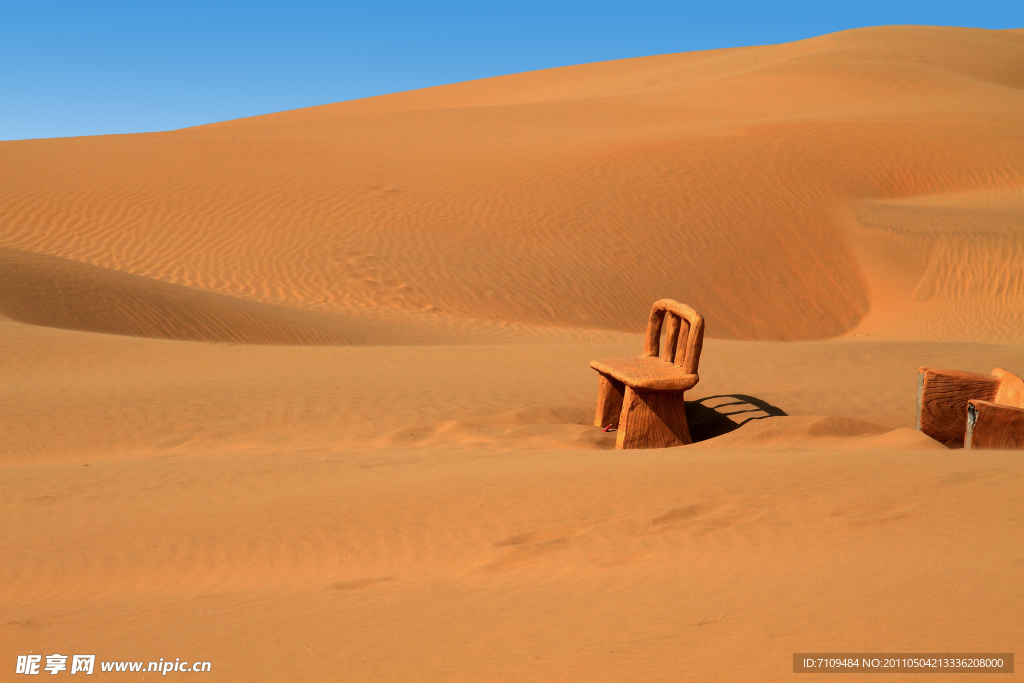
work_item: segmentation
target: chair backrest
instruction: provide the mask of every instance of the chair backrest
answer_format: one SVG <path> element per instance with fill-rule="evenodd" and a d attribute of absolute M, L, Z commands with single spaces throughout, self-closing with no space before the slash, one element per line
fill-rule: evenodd
<path fill-rule="evenodd" d="M 661 299 L 653 305 L 647 325 L 644 356 L 659 357 L 682 368 L 685 372 L 693 374 L 697 372 L 703 342 L 704 328 L 704 318 L 693 309 L 672 299 Z M 665 324 L 666 344 L 661 349 L 661 335 L 663 324 Z"/>

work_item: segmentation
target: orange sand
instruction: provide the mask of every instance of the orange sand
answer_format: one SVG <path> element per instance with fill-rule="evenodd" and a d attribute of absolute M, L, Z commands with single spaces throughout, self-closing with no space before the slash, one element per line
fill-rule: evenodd
<path fill-rule="evenodd" d="M 98 660 L 212 660 L 211 681 L 567 681 L 790 680 L 793 651 L 1024 652 L 1024 459 L 1017 453 L 951 451 L 912 430 L 918 365 L 1024 371 L 1024 32 L 888 26 L 850 31 L 790 44 L 651 57 L 540 71 L 155 134 L 0 142 L 0 526 L 0 680 L 13 679 L 15 654 L 96 653 Z M 695 446 L 652 451 L 611 452 L 615 437 L 590 426 L 597 384 L 589 359 L 638 353 L 650 303 L 664 296 L 690 303 L 709 320 L 699 385 L 688 395 Z"/>

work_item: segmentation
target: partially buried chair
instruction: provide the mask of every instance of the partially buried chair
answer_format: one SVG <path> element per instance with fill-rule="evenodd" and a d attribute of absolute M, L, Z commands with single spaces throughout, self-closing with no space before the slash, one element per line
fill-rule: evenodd
<path fill-rule="evenodd" d="M 973 449 L 1024 449 L 1024 380 L 1001 368 L 996 368 L 988 375 L 925 367 L 920 367 L 918 379 L 917 429 L 950 447 Z"/>
<path fill-rule="evenodd" d="M 599 374 L 599 386 L 595 420 L 595 426 L 617 428 L 616 449 L 659 448 L 683 445 L 692 443 L 685 412 L 684 393 L 698 383 L 698 366 L 704 336 L 704 318 L 693 309 L 672 299 L 661 299 L 653 305 L 647 326 L 643 355 L 635 357 L 595 360 L 590 364 Z M 660 345 L 663 326 L 665 330 L 665 344 Z"/>

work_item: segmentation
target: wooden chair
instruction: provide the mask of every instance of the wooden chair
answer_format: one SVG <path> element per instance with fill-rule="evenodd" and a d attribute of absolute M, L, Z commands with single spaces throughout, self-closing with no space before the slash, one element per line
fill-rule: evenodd
<path fill-rule="evenodd" d="M 670 447 L 692 443 L 686 417 L 683 393 L 698 383 L 698 365 L 703 342 L 704 318 L 690 307 L 670 299 L 661 299 L 653 305 L 647 326 L 643 356 L 591 361 L 591 367 L 599 373 L 599 385 L 595 421 L 596 426 L 617 428 L 616 449 L 624 449 Z M 665 345 L 660 346 L 663 325 L 665 329 Z"/>
<path fill-rule="evenodd" d="M 997 367 L 988 375 L 922 367 L 918 370 L 917 429 L 950 447 L 973 449 L 1024 449 L 1024 382 L 1014 374 Z"/>

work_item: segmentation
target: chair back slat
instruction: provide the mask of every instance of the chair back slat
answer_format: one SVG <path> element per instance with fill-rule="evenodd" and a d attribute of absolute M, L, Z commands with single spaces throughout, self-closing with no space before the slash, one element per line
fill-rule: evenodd
<path fill-rule="evenodd" d="M 687 343 L 691 326 L 688 320 L 681 318 L 680 329 L 678 336 L 676 349 L 673 357 L 673 361 L 677 366 L 681 366 L 686 356 Z"/>
<path fill-rule="evenodd" d="M 703 343 L 704 327 L 704 318 L 690 307 L 671 299 L 662 299 L 654 303 L 650 314 L 646 332 L 644 356 L 659 357 L 680 367 L 687 373 L 696 374 Z M 661 333 L 664 325 L 666 332 L 665 349 L 661 348 Z M 665 315 L 669 315 L 669 324 L 665 325 Z"/>
<path fill-rule="evenodd" d="M 680 322 L 681 318 L 671 313 L 666 313 L 665 334 L 665 340 L 660 352 L 660 358 L 665 361 L 669 362 L 673 362 L 675 358 L 678 340 L 680 332 Z"/>
<path fill-rule="evenodd" d="M 643 355 L 656 357 L 659 356 L 660 343 L 660 339 L 664 315 L 664 309 L 659 310 L 656 306 L 651 312 L 647 326 L 645 344 Z"/>

